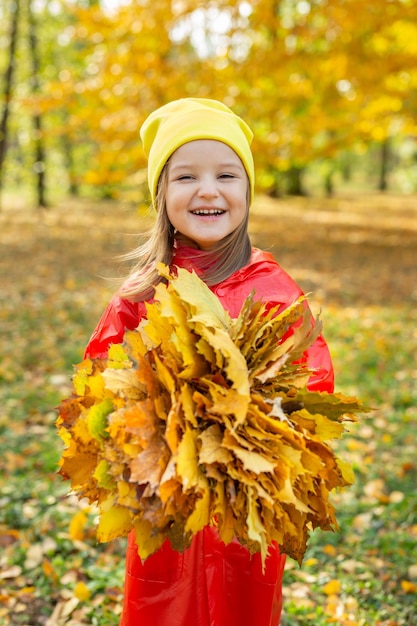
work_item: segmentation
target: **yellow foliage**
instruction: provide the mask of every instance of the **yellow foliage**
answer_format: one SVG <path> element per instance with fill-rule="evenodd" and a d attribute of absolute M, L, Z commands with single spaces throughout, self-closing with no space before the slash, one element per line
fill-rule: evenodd
<path fill-rule="evenodd" d="M 97 537 L 100 542 L 106 542 L 121 536 L 126 536 L 132 527 L 132 522 L 130 513 L 128 509 L 120 506 L 111 506 L 111 508 L 102 509 L 97 530 Z"/>
<path fill-rule="evenodd" d="M 69 531 L 70 538 L 73 540 L 84 540 L 84 529 L 88 519 L 84 511 L 78 511 L 72 518 L 70 522 Z"/>
<path fill-rule="evenodd" d="M 88 600 L 91 596 L 91 592 L 87 586 L 84 582 L 80 581 L 75 586 L 74 591 L 74 595 L 79 601 L 83 602 Z"/>
<path fill-rule="evenodd" d="M 329 596 L 338 595 L 341 593 L 341 589 L 342 587 L 341 582 L 342 581 L 335 579 L 329 581 L 325 586 L 324 584 L 323 591 L 324 593 Z"/>
<path fill-rule="evenodd" d="M 417 593 L 417 584 L 411 581 L 405 580 L 401 580 L 401 588 L 403 592 L 409 594 L 407 593 L 413 594 Z"/>
<path fill-rule="evenodd" d="M 265 559 L 269 543 L 277 540 L 282 550 L 301 562 L 311 528 L 333 529 L 338 527 L 329 496 L 332 490 L 353 482 L 351 466 L 336 457 L 326 441 L 343 435 L 345 421 L 352 421 L 365 408 L 353 397 L 308 391 L 305 385 L 311 372 L 298 360 L 320 331 L 319 321 L 312 330 L 310 314 L 301 299 L 280 313 L 248 297 L 237 319 L 232 319 L 209 288 L 194 274 L 179 268 L 177 277 L 171 277 L 162 269 L 169 282 L 158 286 L 154 303 L 147 305 L 147 319 L 142 321 L 136 331 L 127 332 L 124 344 L 110 349 L 108 361 L 82 362 L 76 369 L 75 394 L 63 402 L 57 423 L 65 446 L 61 461 L 61 474 L 68 479 L 78 496 L 98 503 L 100 515 L 97 533 L 99 541 L 108 541 L 135 529 L 141 559 L 151 555 L 168 537 L 175 549 L 184 550 L 196 533 L 208 524 L 215 524 L 222 539 L 229 543 L 234 537 Z"/>

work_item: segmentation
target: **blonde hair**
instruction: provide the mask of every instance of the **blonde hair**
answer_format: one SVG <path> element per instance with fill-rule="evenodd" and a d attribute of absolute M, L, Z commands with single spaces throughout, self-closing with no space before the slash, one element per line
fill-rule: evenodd
<path fill-rule="evenodd" d="M 153 297 L 155 286 L 163 280 L 159 274 L 157 268 L 158 262 L 170 266 L 175 253 L 175 230 L 168 218 L 166 207 L 166 192 L 168 181 L 168 159 L 159 179 L 156 199 L 157 211 L 156 220 L 152 228 L 147 234 L 147 240 L 136 248 L 122 257 L 122 259 L 135 262 L 127 278 L 119 291 L 120 296 L 133 301 L 143 301 Z M 247 211 L 244 219 L 237 228 L 208 251 L 198 250 L 199 259 L 198 266 L 202 273 L 201 277 L 208 286 L 216 285 L 247 264 L 250 258 L 252 248 L 248 232 L 249 206 L 249 186 L 248 184 L 247 201 Z"/>

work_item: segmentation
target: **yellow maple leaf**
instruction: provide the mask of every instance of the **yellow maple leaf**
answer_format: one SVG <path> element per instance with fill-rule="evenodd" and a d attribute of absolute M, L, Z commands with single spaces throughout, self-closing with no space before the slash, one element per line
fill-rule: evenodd
<path fill-rule="evenodd" d="M 326 583 L 323 587 L 323 591 L 326 595 L 330 596 L 335 595 L 339 595 L 341 592 L 342 587 L 341 582 L 341 581 L 337 579 L 333 579 Z"/>
<path fill-rule="evenodd" d="M 95 468 L 93 476 L 97 481 L 99 487 L 107 490 L 111 490 L 115 485 L 113 477 L 109 474 L 110 467 L 108 461 L 101 459 Z"/>
<path fill-rule="evenodd" d="M 163 359 L 157 354 L 154 355 L 156 375 L 158 379 L 165 388 L 170 394 L 174 393 L 176 388 L 176 384 L 174 375 L 166 365 Z"/>
<path fill-rule="evenodd" d="M 178 268 L 178 276 L 177 280 L 171 282 L 172 288 L 176 291 L 182 302 L 189 306 L 191 311 L 191 317 L 189 321 L 193 323 L 199 323 L 206 327 L 218 328 L 222 328 L 226 330 L 230 327 L 231 321 L 230 317 L 221 304 L 219 300 L 202 280 L 197 275 L 182 268 Z"/>
<path fill-rule="evenodd" d="M 71 540 L 75 541 L 76 540 L 84 540 L 84 529 L 86 525 L 88 520 L 87 516 L 83 510 L 76 513 L 71 519 L 69 526 L 69 533 Z"/>
<path fill-rule="evenodd" d="M 135 521 L 133 525 L 135 533 L 139 556 L 143 559 L 147 558 L 160 548 L 166 539 L 166 536 L 157 529 L 152 523 L 147 520 L 142 518 Z"/>
<path fill-rule="evenodd" d="M 212 380 L 207 379 L 203 381 L 209 392 L 209 396 L 213 403 L 209 410 L 210 414 L 216 414 L 222 416 L 233 416 L 235 427 L 246 420 L 249 408 L 250 397 L 247 389 L 236 389 L 228 387 L 223 387 Z"/>
<path fill-rule="evenodd" d="M 284 486 L 277 492 L 277 496 L 281 502 L 294 505 L 296 509 L 301 512 L 308 513 L 310 508 L 304 504 L 297 496 L 294 491 L 294 488 L 289 477 L 287 477 L 284 482 Z"/>
<path fill-rule="evenodd" d="M 156 290 L 155 298 L 158 298 L 158 308 L 148 320 L 152 320 L 154 325 L 154 332 L 162 341 L 164 347 L 170 348 L 175 347 L 177 355 L 181 359 L 183 368 L 192 377 L 195 367 L 196 355 L 194 345 L 197 339 L 190 326 L 187 322 L 189 316 L 180 299 L 174 291 L 161 288 Z M 161 337 L 159 330 L 160 325 L 166 325 L 166 328 L 175 328 L 176 332 L 167 333 Z M 146 332 L 149 333 L 149 325 Z"/>
<path fill-rule="evenodd" d="M 72 489 L 79 490 L 84 490 L 91 481 L 91 477 L 94 473 L 96 467 L 97 459 L 96 455 L 87 451 L 84 452 L 77 450 L 72 457 L 63 457 L 61 463 L 60 474 L 65 478 L 70 478 Z"/>
<path fill-rule="evenodd" d="M 210 518 L 210 491 L 209 484 L 206 478 L 200 473 L 199 476 L 197 487 L 199 497 L 196 501 L 194 509 L 187 519 L 185 526 L 185 532 L 190 532 L 194 535 L 195 534 L 209 524 Z"/>
<path fill-rule="evenodd" d="M 263 472 L 273 472 L 276 466 L 275 462 L 268 459 L 257 451 L 246 449 L 240 445 L 233 434 L 229 432 L 226 432 L 222 442 L 223 447 L 233 452 L 234 456 L 242 462 L 243 468 L 256 474 L 259 474 Z"/>
<path fill-rule="evenodd" d="M 407 580 L 401 580 L 401 587 L 402 591 L 408 594 L 412 594 L 417 593 L 417 584 L 414 582 Z"/>
<path fill-rule="evenodd" d="M 118 396 L 125 399 L 136 400 L 140 400 L 147 396 L 147 390 L 145 385 L 141 385 L 138 379 L 138 371 L 131 369 L 115 369 L 112 367 L 108 367 L 102 374 L 102 378 L 106 388 Z"/>
<path fill-rule="evenodd" d="M 353 469 L 351 465 L 347 462 L 339 458 L 336 458 L 337 465 L 341 472 L 344 481 L 346 485 L 352 485 L 355 481 L 355 477 Z"/>
<path fill-rule="evenodd" d="M 187 427 L 178 448 L 176 460 L 177 464 L 177 473 L 182 479 L 183 488 L 187 490 L 198 485 L 200 477 L 200 471 L 198 467 L 197 450 L 197 443 L 198 431 L 192 429 Z"/>
<path fill-rule="evenodd" d="M 120 344 L 111 344 L 108 351 L 108 366 L 114 369 L 131 368 L 131 363 L 129 358 L 124 347 Z"/>
<path fill-rule="evenodd" d="M 130 480 L 140 485 L 147 484 L 152 491 L 156 490 L 167 464 L 170 454 L 166 444 L 162 437 L 156 435 L 151 439 L 149 443 L 130 463 Z"/>
<path fill-rule="evenodd" d="M 107 542 L 118 537 L 126 536 L 132 528 L 132 521 L 130 512 L 127 508 L 113 505 L 113 503 L 107 501 L 107 502 L 103 504 L 98 524 L 97 533 L 97 537 L 100 542 Z"/>
<path fill-rule="evenodd" d="M 250 389 L 247 365 L 246 361 L 241 353 L 226 332 L 220 329 L 210 329 L 206 327 L 201 329 L 201 333 L 218 356 L 217 366 L 221 368 L 224 363 L 224 368 L 228 378 L 231 382 L 233 388 L 239 393 L 243 400 L 244 404 L 235 410 L 237 423 L 241 423 L 245 418 L 250 395 Z"/>
<path fill-rule="evenodd" d="M 93 363 L 91 359 L 88 358 L 76 366 L 75 371 L 73 378 L 73 384 L 75 393 L 79 396 L 83 396 L 85 394 L 86 388 L 88 381 L 89 375 L 91 375 L 93 367 Z"/>
<path fill-rule="evenodd" d="M 180 396 L 179 400 L 181 404 L 181 408 L 183 412 L 184 419 L 192 426 L 196 428 L 198 427 L 198 423 L 194 412 L 193 389 L 189 384 L 185 383 L 180 386 Z"/>
<path fill-rule="evenodd" d="M 108 423 L 107 417 L 113 409 L 113 403 L 110 398 L 106 398 L 101 402 L 92 406 L 88 411 L 87 418 L 87 425 L 88 431 L 91 436 L 92 437 L 100 442 L 109 436 L 107 429 Z"/>
<path fill-rule="evenodd" d="M 247 487 L 247 518 L 248 535 L 249 539 L 258 545 L 261 553 L 263 564 L 265 561 L 268 548 L 268 541 L 266 535 L 265 528 L 259 513 L 256 494 L 251 487 Z"/>
<path fill-rule="evenodd" d="M 222 446 L 223 438 L 223 434 L 218 424 L 211 425 L 201 433 L 198 438 L 201 443 L 201 445 L 198 456 L 200 464 L 209 465 L 216 463 L 222 465 L 226 465 L 232 461 L 232 455 L 226 448 Z"/>

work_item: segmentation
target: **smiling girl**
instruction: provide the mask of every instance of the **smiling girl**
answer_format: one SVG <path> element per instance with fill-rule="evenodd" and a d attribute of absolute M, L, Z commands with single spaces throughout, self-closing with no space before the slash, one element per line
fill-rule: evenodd
<path fill-rule="evenodd" d="M 162 261 L 174 271 L 177 266 L 195 271 L 210 287 L 233 318 L 237 316 L 246 298 L 254 291 L 256 299 L 283 310 L 302 294 L 301 290 L 270 254 L 252 247 L 248 233 L 249 207 L 254 193 L 254 165 L 250 147 L 252 132 L 244 121 L 219 101 L 186 97 L 155 110 L 142 125 L 141 137 L 148 160 L 148 179 L 153 205 L 157 213 L 155 223 L 147 241 L 128 255 L 135 263 L 127 280 L 109 304 L 87 346 L 86 357 L 105 358 L 110 344 L 122 342 L 127 329 L 134 330 L 146 313 L 145 302 L 153 297 L 154 287 L 161 280 L 156 265 Z M 195 536 L 190 547 L 183 554 L 173 550 L 168 541 L 143 563 L 139 557 L 134 534 L 130 533 L 127 554 L 124 604 L 121 626 L 278 626 L 282 608 L 282 581 L 285 559 L 276 544 L 270 545 L 264 571 L 259 553 L 253 555 L 235 540 L 226 546 L 218 537 L 215 526 L 208 526 Z M 314 372 L 307 386 L 312 390 L 333 392 L 333 370 L 326 343 L 321 335 L 303 356 Z"/>

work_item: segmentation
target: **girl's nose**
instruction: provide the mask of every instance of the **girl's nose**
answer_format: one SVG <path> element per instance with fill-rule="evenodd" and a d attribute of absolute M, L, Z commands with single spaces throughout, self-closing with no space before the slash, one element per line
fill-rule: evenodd
<path fill-rule="evenodd" d="M 198 191 L 198 195 L 201 197 L 214 197 L 218 195 L 218 191 L 217 182 L 216 178 L 209 177 L 205 177 L 200 180 L 200 183 Z"/>

